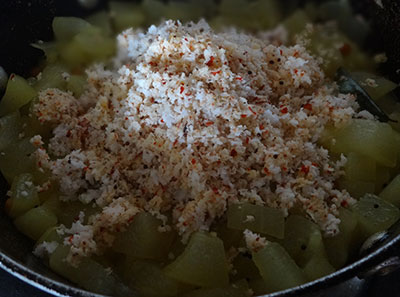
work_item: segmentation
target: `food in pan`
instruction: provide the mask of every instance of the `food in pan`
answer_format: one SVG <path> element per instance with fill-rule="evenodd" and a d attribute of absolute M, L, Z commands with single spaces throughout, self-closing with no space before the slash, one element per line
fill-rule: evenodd
<path fill-rule="evenodd" d="M 0 169 L 11 186 L 5 208 L 18 230 L 35 240 L 34 254 L 42 258 L 54 271 L 86 289 L 104 294 L 125 296 L 138 292 L 140 296 L 252 296 L 287 289 L 327 275 L 354 259 L 360 246 L 368 236 L 387 229 L 399 219 L 399 165 L 400 139 L 398 122 L 400 111 L 391 92 L 398 86 L 376 73 L 377 62 L 383 55 L 372 57 L 359 48 L 368 27 L 364 21 L 352 18 L 350 6 L 343 2 L 330 1 L 320 5 L 309 5 L 284 16 L 277 2 L 271 0 L 239 1 L 168 3 L 149 0 L 139 4 L 110 3 L 111 13 L 101 11 L 85 20 L 72 17 L 56 17 L 53 23 L 55 41 L 34 44 L 45 52 L 46 59 L 39 74 L 27 80 L 11 73 L 0 107 Z M 340 19 L 330 12 L 340 10 Z M 341 32 L 350 25 L 353 30 Z"/>

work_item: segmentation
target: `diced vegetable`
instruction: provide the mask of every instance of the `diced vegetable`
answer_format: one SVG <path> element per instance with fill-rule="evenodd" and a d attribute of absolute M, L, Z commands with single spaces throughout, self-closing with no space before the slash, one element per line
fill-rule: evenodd
<path fill-rule="evenodd" d="M 5 116 L 0 118 L 0 151 L 2 151 L 7 148 L 7 146 L 19 140 L 19 134 L 21 130 L 21 119 L 20 115 L 18 111 L 9 114 Z"/>
<path fill-rule="evenodd" d="M 69 247 L 61 245 L 60 244 L 50 258 L 49 263 L 52 270 L 86 289 L 96 293 L 113 296 L 128 296 L 132 295 L 132 292 L 119 282 L 115 275 L 109 271 L 109 270 L 90 258 L 83 258 L 78 267 L 74 267 L 66 262 L 66 258 L 69 252 Z"/>
<path fill-rule="evenodd" d="M 347 162 L 345 165 L 345 179 L 352 181 L 361 181 L 374 182 L 376 178 L 376 163 L 373 159 L 365 157 L 361 155 L 353 153 L 349 153 L 347 156 Z"/>
<path fill-rule="evenodd" d="M 114 28 L 115 32 L 119 33 L 125 29 L 132 27 L 135 28 L 141 26 L 145 21 L 145 15 L 140 6 L 134 3 L 111 1 L 109 4 L 111 13 L 113 18 Z"/>
<path fill-rule="evenodd" d="M 60 64 L 51 64 L 44 68 L 44 69 L 41 74 L 40 79 L 36 81 L 34 85 L 35 89 L 39 91 L 44 90 L 50 88 L 57 88 L 63 90 L 65 90 L 67 82 L 66 82 L 68 74 L 68 71 L 66 67 Z"/>
<path fill-rule="evenodd" d="M 389 183 L 391 184 L 387 185 L 379 195 L 379 197 L 388 202 L 399 208 L 400 206 L 400 175 L 398 175 Z"/>
<path fill-rule="evenodd" d="M 391 177 L 391 172 L 389 171 L 393 168 L 389 168 L 382 166 L 378 166 L 377 169 L 377 171 L 375 183 L 375 191 L 374 193 L 378 194 L 387 186 L 390 181 Z"/>
<path fill-rule="evenodd" d="M 2 173 L 10 185 L 17 175 L 28 172 L 34 172 L 35 168 L 35 164 L 34 160 L 31 156 L 35 149 L 31 143 L 29 138 L 25 138 L 15 143 L 10 144 L 0 155 L 0 169 Z"/>
<path fill-rule="evenodd" d="M 15 74 L 11 74 L 8 81 L 6 91 L 3 97 L 0 102 L 0 116 L 3 116 L 12 112 L 17 111 L 21 107 L 25 105 L 31 101 L 31 100 L 37 96 L 37 92 L 28 83 L 25 79 Z"/>
<path fill-rule="evenodd" d="M 325 257 L 325 249 L 323 244 L 322 237 L 319 227 L 314 223 L 304 217 L 296 215 L 292 215 L 286 220 L 285 227 L 285 236 L 282 244 L 291 257 L 293 258 L 300 267 L 304 267 L 311 258 L 315 256 Z"/>
<path fill-rule="evenodd" d="M 223 241 L 225 249 L 228 251 L 231 246 L 237 247 L 241 245 L 241 243 L 244 243 L 243 238 L 243 231 L 241 230 L 232 229 L 228 228 L 226 222 L 224 221 L 222 222 L 218 222 L 217 226 L 213 230 L 218 234 L 218 238 L 219 238 Z"/>
<path fill-rule="evenodd" d="M 400 210 L 396 207 L 390 203 L 380 198 L 373 195 L 366 195 L 355 204 L 351 208 L 358 220 L 361 231 L 367 237 L 377 232 L 386 230 L 400 218 Z"/>
<path fill-rule="evenodd" d="M 229 206 L 227 213 L 227 224 L 228 228 L 243 230 L 248 229 L 255 232 L 265 234 L 279 238 L 283 238 L 285 218 L 284 214 L 281 210 L 247 203 L 241 204 L 233 204 Z"/>
<path fill-rule="evenodd" d="M 369 182 L 354 180 L 345 180 L 341 179 L 343 180 L 339 180 L 339 188 L 347 190 L 352 197 L 357 199 L 364 196 L 366 194 L 371 193 L 375 193 L 376 186 L 374 182 Z"/>
<path fill-rule="evenodd" d="M 352 212 L 345 208 L 341 208 L 339 214 L 340 223 L 339 227 L 340 233 L 332 237 L 324 238 L 324 242 L 328 258 L 330 263 L 337 269 L 343 267 L 348 261 L 349 257 L 352 253 L 351 249 L 354 248 L 352 244 L 357 236 L 356 232 L 357 222 L 357 218 Z"/>
<path fill-rule="evenodd" d="M 371 98 L 375 100 L 379 103 L 379 99 L 391 92 L 399 86 L 395 83 L 381 76 L 374 75 L 374 74 L 363 72 L 352 72 L 351 75 L 360 85 L 371 97 Z"/>
<path fill-rule="evenodd" d="M 57 52 L 56 42 L 53 41 L 49 42 L 40 42 L 32 44 L 30 45 L 43 51 L 46 57 L 46 63 L 51 64 L 56 63 L 58 59 L 59 55 L 58 50 Z"/>
<path fill-rule="evenodd" d="M 258 269 L 255 265 L 250 255 L 248 256 L 242 254 L 238 254 L 240 255 L 236 256 L 232 264 L 233 264 L 233 269 L 235 270 L 235 274 L 233 276 L 235 280 L 246 279 L 255 279 L 260 278 L 260 275 Z"/>
<path fill-rule="evenodd" d="M 162 232 L 158 231 L 162 224 L 162 222 L 150 214 L 145 212 L 137 214 L 134 218 L 132 222 L 126 231 L 117 235 L 113 247 L 115 251 L 125 254 L 129 257 L 143 259 L 158 259 L 166 257 L 175 238 L 175 233 L 171 231 Z"/>
<path fill-rule="evenodd" d="M 87 28 L 83 31 L 78 34 L 74 37 L 74 41 L 81 50 L 89 57 L 89 61 L 101 61 L 113 55 L 115 51 L 115 43 L 114 39 L 105 36 L 99 28 L 91 26 Z"/>
<path fill-rule="evenodd" d="M 60 235 L 57 231 L 57 227 L 50 227 L 50 228 L 46 230 L 43 234 L 36 242 L 36 246 L 44 242 L 56 242 L 60 244 L 62 244 L 64 240 L 64 237 Z"/>
<path fill-rule="evenodd" d="M 297 34 L 301 33 L 305 28 L 307 24 L 312 22 L 304 10 L 300 9 L 297 9 L 296 11 L 292 13 L 289 17 L 284 20 L 283 24 L 288 31 L 290 38 L 293 38 Z"/>
<path fill-rule="evenodd" d="M 327 128 L 324 135 L 321 139 L 322 143 L 330 150 L 335 153 L 347 153 L 352 152 L 366 156 L 377 161 L 379 164 L 390 167 L 394 167 L 396 164 L 398 148 L 397 147 L 393 135 L 393 130 L 389 124 L 363 119 L 353 119 L 351 123 L 345 127 L 338 129 Z"/>
<path fill-rule="evenodd" d="M 329 262 L 325 257 L 321 257 L 317 256 L 316 257 L 312 257 L 308 263 L 305 266 L 303 270 L 306 276 L 308 281 L 312 281 L 314 280 L 330 274 L 334 272 L 336 270 L 335 269 Z"/>
<path fill-rule="evenodd" d="M 76 98 L 79 98 L 83 93 L 87 84 L 87 80 L 85 76 L 81 75 L 71 75 L 68 80 L 67 83 L 67 90 L 71 91 Z"/>
<path fill-rule="evenodd" d="M 37 193 L 36 186 L 33 181 L 33 176 L 30 174 L 21 174 L 14 179 L 11 188 L 11 196 L 6 202 L 5 206 L 7 213 L 10 217 L 14 218 L 23 214 L 34 207 L 39 205 L 40 202 Z"/>
<path fill-rule="evenodd" d="M 54 17 L 52 26 L 54 34 L 56 39 L 63 42 L 72 40 L 75 36 L 86 29 L 91 26 L 90 23 L 80 18 L 74 17 Z"/>
<path fill-rule="evenodd" d="M 112 32 L 111 21 L 109 12 L 105 11 L 100 11 L 87 17 L 86 20 L 88 22 L 92 25 L 101 29 L 105 36 L 111 36 Z"/>
<path fill-rule="evenodd" d="M 146 261 L 140 260 L 130 261 L 132 260 L 127 260 L 124 264 L 124 278 L 129 286 L 133 289 L 137 290 L 141 296 L 148 297 L 157 297 L 170 296 L 172 297 L 178 295 L 179 284 L 177 281 L 165 275 L 165 274 L 158 264 Z"/>
<path fill-rule="evenodd" d="M 228 285 L 228 272 L 223 243 L 220 239 L 204 233 L 198 232 L 193 234 L 187 246 L 182 254 L 172 263 L 165 267 L 165 272 L 168 276 L 181 282 L 203 287 L 219 287 Z"/>
<path fill-rule="evenodd" d="M 46 231 L 48 229 L 56 225 L 57 223 L 57 218 L 54 213 L 42 206 L 38 207 L 30 210 L 24 214 L 15 219 L 14 223 L 17 229 L 26 235 L 34 240 L 38 240 Z"/>
<path fill-rule="evenodd" d="M 253 254 L 253 260 L 258 268 L 267 288 L 269 288 L 269 292 L 272 292 L 282 290 L 300 285 L 306 282 L 304 274 L 287 252 L 278 243 L 268 242 L 264 248 Z"/>

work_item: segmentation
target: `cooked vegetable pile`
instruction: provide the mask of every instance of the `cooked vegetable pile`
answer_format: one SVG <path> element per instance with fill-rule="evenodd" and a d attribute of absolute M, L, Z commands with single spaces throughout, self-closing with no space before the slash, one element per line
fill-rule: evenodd
<path fill-rule="evenodd" d="M 348 1 L 326 1 L 318 5 L 310 3 L 287 14 L 276 0 L 222 0 L 217 4 L 211 0 L 186 2 L 145 0 L 138 4 L 111 2 L 109 11 L 101 11 L 85 19 L 70 17 L 56 17 L 53 22 L 54 40 L 49 42 L 38 41 L 33 46 L 43 50 L 46 59 L 39 65 L 40 73 L 26 79 L 16 74 L 10 74 L 0 106 L 0 170 L 10 185 L 5 208 L 18 230 L 35 241 L 34 252 L 54 271 L 87 290 L 113 296 L 128 296 L 138 292 L 140 296 L 234 297 L 255 296 L 291 288 L 327 275 L 354 261 L 363 242 L 372 235 L 390 228 L 400 217 L 400 106 L 393 92 L 398 85 L 379 74 L 376 70 L 385 57 L 381 54 L 373 56 L 361 49 L 370 27 L 361 17 L 355 17 Z M 122 197 L 109 202 L 99 190 L 107 178 L 121 174 L 117 163 L 110 176 L 103 172 L 94 177 L 89 190 L 84 185 L 66 184 L 66 180 L 73 181 L 73 168 L 82 166 L 79 177 L 87 177 L 94 164 L 80 164 L 79 153 L 85 152 L 94 129 L 89 121 L 71 115 L 83 113 L 81 108 L 102 108 L 114 116 L 113 104 L 103 98 L 117 96 L 111 86 L 117 80 L 111 70 L 113 63 L 125 63 L 120 45 L 124 44 L 140 59 L 140 45 L 133 45 L 138 35 L 151 44 L 151 26 L 147 34 L 125 29 L 146 28 L 163 20 L 196 21 L 204 17 L 216 32 L 232 32 L 233 27 L 277 47 L 284 45 L 289 53 L 297 44 L 314 58 L 303 64 L 312 65 L 316 60 L 325 77 L 309 78 L 321 81 L 326 94 L 300 94 L 310 99 L 299 107 L 305 114 L 313 112 L 312 99 L 318 96 L 333 96 L 337 102 L 353 100 L 336 109 L 349 111 L 350 117 L 343 126 L 328 120 L 315 143 L 329 162 L 323 169 L 316 163 L 298 164 L 298 175 L 316 189 L 317 181 L 306 178 L 315 172 L 336 172 L 331 184 L 325 182 L 325 192 L 309 190 L 303 198 L 284 196 L 285 186 L 275 181 L 268 183 L 268 193 L 274 197 L 266 202 L 250 191 L 244 200 L 227 198 L 221 215 L 214 215 L 208 208 L 198 227 L 194 218 L 185 216 L 184 206 L 158 213 L 153 211 L 156 204 L 161 209 L 168 191 L 166 183 L 161 182 L 160 191 L 137 186 L 142 196 L 151 195 L 154 199 L 135 200 L 135 207 Z M 220 68 L 233 66 L 208 56 L 204 49 L 203 63 L 211 70 L 210 77 L 222 76 Z M 277 173 L 257 159 L 261 168 L 246 168 L 249 176 L 259 171 L 267 177 Z M 129 156 L 130 161 L 138 159 L 144 175 L 151 165 L 143 152 Z M 242 128 L 260 113 L 249 106 L 247 113 L 238 116 Z M 158 123 L 149 124 L 154 130 L 168 124 L 168 131 L 172 136 L 174 118 L 163 117 Z M 167 199 L 183 200 L 194 193 L 185 188 Z M 329 216 L 319 213 L 318 199 L 330 205 Z M 193 132 L 195 124 L 176 125 L 185 136 Z M 211 131 L 220 119 L 203 120 L 204 131 Z M 176 87 L 178 96 L 192 96 L 183 82 Z M 210 196 L 229 192 L 229 188 L 211 186 Z M 244 152 L 229 148 L 223 153 L 233 160 Z M 188 161 L 193 168 L 207 167 L 195 156 Z M 133 71 L 127 62 L 120 70 L 121 78 Z M 75 143 L 56 140 L 59 133 L 81 145 L 70 148 Z M 268 132 L 260 123 L 256 137 L 267 137 Z M 62 148 L 76 152 L 76 158 L 65 158 Z M 55 102 L 45 115 L 42 109 L 53 96 Z M 252 104 L 263 106 L 268 103 L 249 95 Z M 88 92 L 99 95 L 95 103 L 86 100 Z M 283 104 L 276 109 L 284 116 L 291 111 Z M 183 28 L 179 22 L 166 22 L 168 28 Z M 280 66 L 281 58 L 274 57 L 267 63 Z M 275 87 L 278 92 L 287 81 L 278 79 Z M 93 156 L 102 159 L 111 158 L 113 148 L 107 148 L 107 156 Z M 95 67 L 102 67 L 102 77 L 93 76 Z M 122 193 L 120 184 L 107 190 Z M 161 98 L 150 98 L 152 104 L 161 104 Z M 210 92 L 216 89 L 211 80 L 207 81 Z M 55 172 L 56 165 L 64 166 L 66 171 Z M 238 85 L 248 77 L 234 77 Z M 157 69 L 158 65 L 150 60 L 148 68 Z M 127 79 L 124 83 L 128 89 L 135 83 Z M 293 75 L 307 76 L 296 68 Z M 230 186 L 245 182 L 231 179 Z M 120 141 L 115 131 L 110 131 L 116 142 Z M 73 133 L 78 126 L 83 132 L 77 136 Z M 297 58 L 302 53 L 295 51 L 291 59 Z M 151 154 L 161 158 L 156 148 Z M 201 144 L 194 142 L 193 146 L 200 150 Z M 182 145 L 177 139 L 171 146 Z M 200 212 L 197 204 L 192 213 Z M 249 136 L 242 140 L 248 146 Z M 142 89 L 150 89 L 154 86 L 146 85 Z M 70 185 L 70 194 L 64 184 Z M 289 170 L 281 166 L 278 171 Z"/>

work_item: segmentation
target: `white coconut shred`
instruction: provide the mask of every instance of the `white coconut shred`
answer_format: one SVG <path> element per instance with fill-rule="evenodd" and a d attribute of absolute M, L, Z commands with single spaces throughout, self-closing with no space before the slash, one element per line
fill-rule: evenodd
<path fill-rule="evenodd" d="M 336 86 L 325 79 L 317 61 L 300 45 L 287 47 L 276 41 L 266 40 L 233 31 L 218 34 L 213 32 L 205 22 L 183 24 L 169 20 L 159 26 L 152 26 L 145 32 L 129 29 L 118 36 L 118 53 L 111 68 L 105 69 L 103 65 L 93 66 L 87 70 L 89 87 L 80 98 L 74 98 L 70 93 L 49 89 L 41 92 L 35 111 L 41 121 L 57 124 L 48 149 L 37 149 L 38 163 L 52 172 L 53 178 L 57 180 L 64 200 L 80 200 L 84 203 L 94 203 L 104 209 L 101 213 L 90 218 L 88 224 L 70 232 L 80 237 L 68 241 L 76 255 L 88 255 L 112 244 L 114 231 L 124 229 L 138 212 L 148 211 L 167 222 L 166 212 L 172 212 L 173 220 L 170 227 L 176 228 L 185 241 L 195 230 L 208 230 L 212 223 L 224 215 L 229 204 L 245 201 L 281 209 L 286 212 L 294 206 L 301 206 L 328 236 L 338 232 L 337 210 L 342 203 L 353 203 L 352 199 L 346 191 L 337 189 L 334 183 L 343 172 L 344 157 L 336 162 L 331 160 L 327 150 L 316 143 L 326 125 L 342 126 L 349 122 L 358 107 L 353 96 L 338 94 Z"/>

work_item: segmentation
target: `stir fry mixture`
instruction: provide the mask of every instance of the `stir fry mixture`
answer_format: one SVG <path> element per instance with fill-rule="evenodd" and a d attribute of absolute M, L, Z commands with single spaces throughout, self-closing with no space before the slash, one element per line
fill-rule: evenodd
<path fill-rule="evenodd" d="M 113 3 L 115 39 L 106 11 L 84 20 L 71 17 L 55 17 L 53 24 L 56 42 L 35 44 L 46 53 L 46 66 L 36 77 L 26 80 L 12 73 L 0 106 L 0 169 L 11 186 L 5 208 L 18 229 L 36 241 L 33 253 L 41 258 L 56 272 L 88 290 L 118 296 L 127 296 L 136 291 L 142 296 L 253 296 L 290 288 L 329 274 L 354 259 L 361 244 L 368 236 L 388 228 L 400 217 L 400 184 L 398 155 L 400 110 L 392 93 L 397 84 L 373 73 L 376 63 L 338 29 L 344 21 L 322 22 L 310 11 L 329 12 L 330 5 L 352 13 L 349 5 L 333 1 L 296 11 L 282 22 L 254 20 L 243 30 L 231 26 L 235 15 L 231 12 L 214 17 L 209 23 L 203 19 L 196 21 L 163 20 L 156 25 L 135 28 L 147 22 L 141 13 L 148 1 L 140 6 Z M 275 2 L 258 0 L 247 6 L 270 5 Z M 168 13 L 168 4 L 153 1 Z M 382 62 L 385 55 L 377 55 L 375 61 Z"/>

